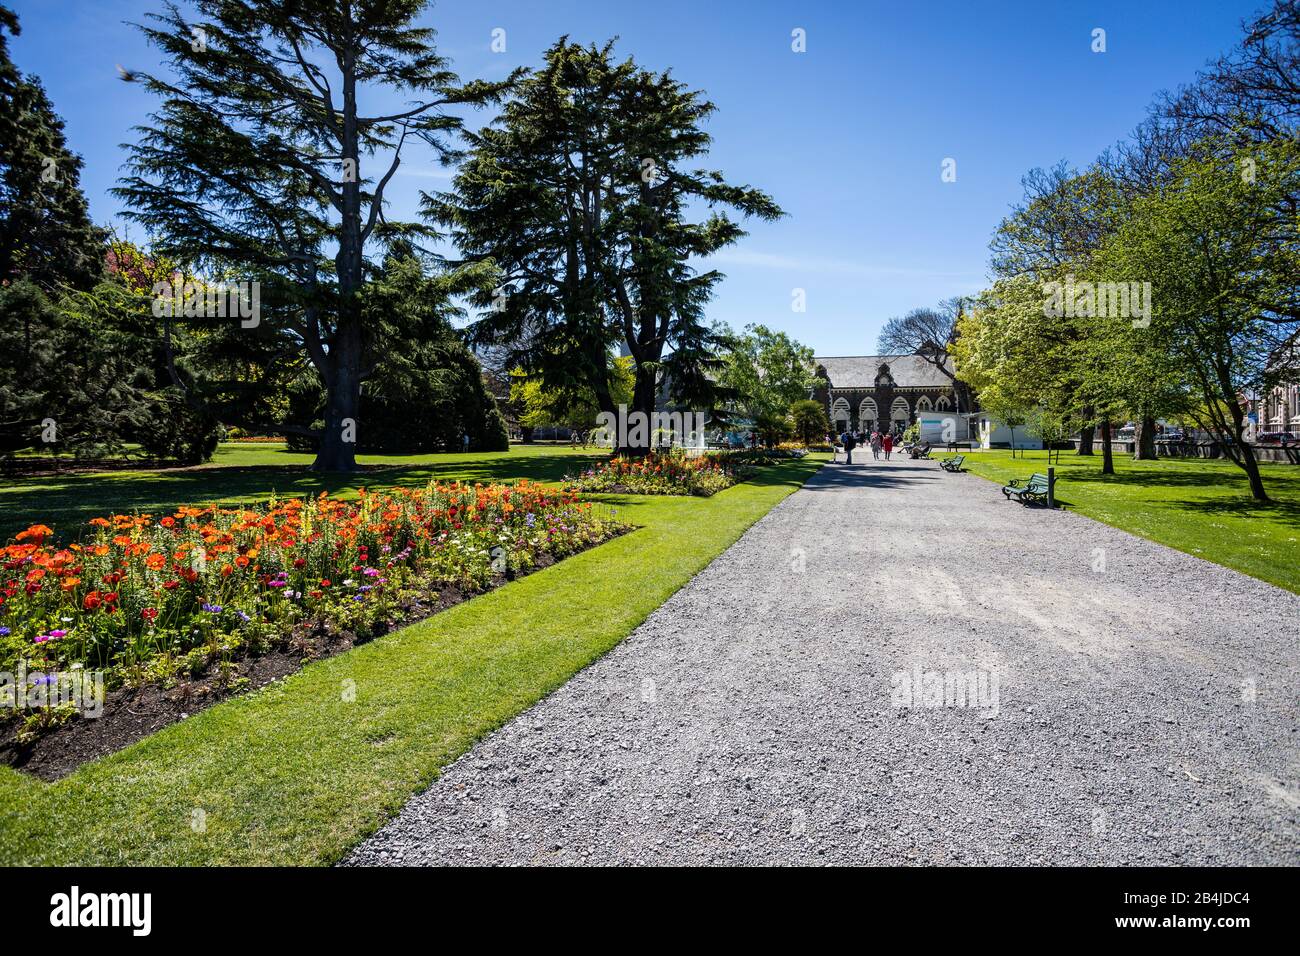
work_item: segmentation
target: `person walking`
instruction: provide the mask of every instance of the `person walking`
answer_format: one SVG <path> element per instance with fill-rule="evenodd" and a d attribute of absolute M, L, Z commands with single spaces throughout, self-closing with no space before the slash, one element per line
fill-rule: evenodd
<path fill-rule="evenodd" d="M 890 460 L 890 456 L 893 448 L 894 440 L 892 434 L 887 433 L 883 439 L 882 444 L 885 457 L 886 460 Z"/>
<path fill-rule="evenodd" d="M 846 464 L 852 465 L 852 451 L 857 444 L 857 440 L 853 432 L 846 432 L 844 439 L 844 445 L 846 453 Z"/>
<path fill-rule="evenodd" d="M 879 459 L 882 448 L 882 440 L 880 432 L 877 430 L 872 432 L 870 443 L 874 459 Z"/>

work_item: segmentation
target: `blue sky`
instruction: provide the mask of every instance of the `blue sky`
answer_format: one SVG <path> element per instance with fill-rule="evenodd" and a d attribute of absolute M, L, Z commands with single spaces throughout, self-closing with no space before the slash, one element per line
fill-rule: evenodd
<path fill-rule="evenodd" d="M 647 4 L 620 0 L 439 0 L 425 16 L 462 78 L 500 77 L 516 66 L 538 64 L 541 52 L 562 33 L 584 42 L 620 37 L 618 50 L 706 92 L 719 109 L 709 126 L 715 142 L 709 165 L 770 192 L 789 214 L 781 222 L 753 224 L 750 235 L 715 263 L 725 274 L 710 315 L 738 327 L 754 321 L 779 328 L 827 355 L 872 353 L 879 328 L 891 315 L 985 286 L 988 238 L 1019 192 L 1025 171 L 1064 160 L 1084 165 L 1136 125 L 1155 92 L 1188 81 L 1203 64 L 1238 41 L 1241 23 L 1263 0 L 1147 0 L 1143 2 L 813 2 L 662 0 Z M 17 66 L 41 77 L 66 124 L 70 146 L 87 161 L 83 181 L 96 221 L 118 222 L 119 204 L 109 194 L 125 157 L 121 148 L 154 104 L 139 88 L 117 80 L 116 66 L 155 69 L 158 58 L 125 23 L 159 7 L 149 0 L 3 0 L 20 14 L 24 33 L 12 43 Z M 413 153 L 389 191 L 394 217 L 412 216 L 420 190 L 445 186 L 447 174 Z M 791 30 L 806 30 L 806 53 L 791 51 Z M 489 49 L 494 27 L 506 30 L 506 52 Z M 1106 30 L 1106 53 L 1091 52 L 1093 29 Z M 942 182 L 941 163 L 956 160 L 956 182 Z M 793 289 L 806 290 L 806 312 L 792 311 Z"/>

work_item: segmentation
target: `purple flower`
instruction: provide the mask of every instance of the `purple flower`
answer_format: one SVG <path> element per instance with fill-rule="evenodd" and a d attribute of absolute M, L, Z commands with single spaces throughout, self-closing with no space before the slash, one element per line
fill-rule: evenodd
<path fill-rule="evenodd" d="M 8 636 L 11 632 L 10 627 L 0 627 L 0 636 Z"/>
<path fill-rule="evenodd" d="M 221 605 L 219 605 L 204 603 L 202 606 L 202 610 L 208 613 L 217 614 L 222 613 L 223 609 Z"/>

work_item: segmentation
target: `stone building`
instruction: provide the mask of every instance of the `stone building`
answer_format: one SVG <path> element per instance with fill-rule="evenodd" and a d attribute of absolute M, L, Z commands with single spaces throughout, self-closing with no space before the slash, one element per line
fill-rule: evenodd
<path fill-rule="evenodd" d="M 1300 434 L 1300 383 L 1288 383 L 1275 387 L 1267 393 L 1259 403 L 1256 412 L 1258 419 L 1257 432 L 1289 432 Z"/>
<path fill-rule="evenodd" d="M 976 409 L 959 407 L 959 399 L 951 379 L 932 363 L 917 355 L 888 355 L 884 356 L 815 357 L 814 361 L 820 382 L 813 392 L 813 398 L 823 403 L 836 435 L 848 429 L 869 432 L 877 428 L 900 431 L 919 419 L 926 431 L 931 424 L 937 432 L 939 421 L 949 421 L 957 440 L 967 439 L 969 432 L 969 414 Z"/>

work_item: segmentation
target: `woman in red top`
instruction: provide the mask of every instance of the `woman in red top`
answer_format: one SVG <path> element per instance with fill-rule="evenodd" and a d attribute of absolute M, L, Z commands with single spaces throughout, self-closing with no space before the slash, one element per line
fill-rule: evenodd
<path fill-rule="evenodd" d="M 886 434 L 883 438 L 883 448 L 886 460 L 889 460 L 893 445 L 893 438 L 892 434 Z"/>

